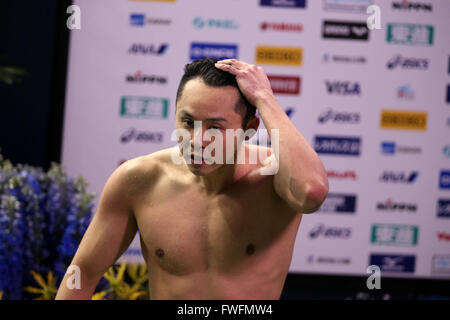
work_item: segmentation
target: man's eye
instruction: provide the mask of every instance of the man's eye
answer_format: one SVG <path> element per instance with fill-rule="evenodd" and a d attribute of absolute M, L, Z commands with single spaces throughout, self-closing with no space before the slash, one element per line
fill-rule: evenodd
<path fill-rule="evenodd" d="M 182 121 L 184 122 L 183 123 L 188 126 L 191 127 L 193 127 L 194 123 L 192 120 L 186 119 Z"/>
<path fill-rule="evenodd" d="M 208 129 L 219 130 L 222 128 L 216 126 L 212 126 Z"/>

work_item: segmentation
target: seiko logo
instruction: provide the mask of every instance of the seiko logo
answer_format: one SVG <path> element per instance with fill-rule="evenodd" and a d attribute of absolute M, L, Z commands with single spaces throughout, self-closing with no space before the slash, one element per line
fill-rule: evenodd
<path fill-rule="evenodd" d="M 378 202 L 377 205 L 377 210 L 384 211 L 398 211 L 405 212 L 403 211 L 410 212 L 416 212 L 417 210 L 417 206 L 416 204 L 408 203 L 399 203 L 393 202 L 390 198 L 386 200 L 388 201 L 382 202 Z"/>
<path fill-rule="evenodd" d="M 321 114 L 320 114 L 318 119 L 319 123 L 323 124 L 329 121 L 335 122 L 338 123 L 345 123 L 356 124 L 360 122 L 360 113 L 356 112 L 337 112 L 331 109 L 328 109 Z"/>
<path fill-rule="evenodd" d="M 134 128 L 130 128 L 121 135 L 120 140 L 123 143 L 127 143 L 133 140 L 137 142 L 148 142 L 159 143 L 163 141 L 163 133 L 161 132 L 154 132 L 138 131 Z"/>
<path fill-rule="evenodd" d="M 366 23 L 360 22 L 335 21 L 334 21 L 324 21 L 323 23 L 322 34 L 323 38 L 343 39 L 364 40 L 368 40 L 369 30 Z"/>
<path fill-rule="evenodd" d="M 400 55 L 397 55 L 393 57 L 387 62 L 387 68 L 390 69 L 394 69 L 398 67 L 405 69 L 413 69 L 424 70 L 428 69 L 429 64 L 428 59 L 420 58 L 404 58 Z"/>
<path fill-rule="evenodd" d="M 318 237 L 322 236 L 326 238 L 331 238 L 336 239 L 338 238 L 343 239 L 347 239 L 351 237 L 351 228 L 339 227 L 327 227 L 322 224 L 318 224 L 317 226 L 312 229 L 309 233 L 309 237 L 312 239 L 318 238 Z"/>
<path fill-rule="evenodd" d="M 412 173 L 407 174 L 404 172 L 389 172 L 387 171 L 382 173 L 379 179 L 380 182 L 390 183 L 388 182 L 399 183 L 410 184 L 414 183 L 419 175 L 419 172 L 415 171 L 411 172 Z"/>
<path fill-rule="evenodd" d="M 327 92 L 330 94 L 345 95 L 343 96 L 350 95 L 361 95 L 361 88 L 359 83 L 357 82 L 343 81 L 332 81 L 326 80 L 325 83 Z"/>

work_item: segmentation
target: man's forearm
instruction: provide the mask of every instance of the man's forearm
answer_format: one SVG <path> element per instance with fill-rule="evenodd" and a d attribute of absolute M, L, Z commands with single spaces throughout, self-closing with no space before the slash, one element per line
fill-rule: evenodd
<path fill-rule="evenodd" d="M 325 197 L 328 192 L 328 181 L 326 172 L 320 158 L 301 133 L 290 120 L 273 95 L 269 95 L 259 100 L 257 107 L 269 135 L 271 135 L 271 129 L 279 129 L 279 138 L 278 142 L 279 148 L 279 169 L 274 178 L 274 184 L 277 191 L 288 203 L 295 205 L 296 209 L 301 210 L 305 213 L 316 210 Z"/>
<path fill-rule="evenodd" d="M 98 277 L 94 278 L 87 278 L 81 269 L 79 284 L 79 288 L 77 288 L 76 283 L 73 278 L 75 276 L 68 273 L 65 274 L 63 279 L 59 287 L 55 300 L 89 300 L 91 299 L 99 280 Z"/>

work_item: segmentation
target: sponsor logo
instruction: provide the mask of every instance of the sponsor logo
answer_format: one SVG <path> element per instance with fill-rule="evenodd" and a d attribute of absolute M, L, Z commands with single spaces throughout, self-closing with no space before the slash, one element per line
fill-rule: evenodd
<path fill-rule="evenodd" d="M 343 265 L 347 265 L 351 264 L 351 258 L 349 257 L 339 257 L 321 256 L 317 256 L 309 255 L 307 258 L 307 263 L 310 264 L 324 264 Z"/>
<path fill-rule="evenodd" d="M 308 235 L 310 239 L 316 239 L 319 237 L 323 237 L 329 239 L 347 239 L 351 237 L 351 228 L 343 227 L 327 227 L 323 224 L 318 224 L 311 230 L 310 231 Z"/>
<path fill-rule="evenodd" d="M 369 38 L 369 30 L 366 22 L 357 22 L 337 21 L 325 20 L 323 22 L 322 33 L 322 37 L 328 39 L 343 39 L 360 40 L 367 41 Z"/>
<path fill-rule="evenodd" d="M 166 52 L 169 45 L 165 43 L 159 45 L 151 44 L 133 43 L 128 50 L 128 53 L 131 54 L 153 55 L 162 55 Z"/>
<path fill-rule="evenodd" d="M 361 95 L 361 88 L 359 82 L 343 81 L 332 81 L 326 80 L 325 83 L 326 89 L 328 94 L 333 94 L 346 96 L 349 95 Z"/>
<path fill-rule="evenodd" d="M 437 236 L 439 241 L 450 241 L 450 233 L 442 232 L 437 232 Z"/>
<path fill-rule="evenodd" d="M 377 205 L 377 210 L 382 211 L 389 211 L 394 212 L 392 211 L 399 212 L 417 212 L 417 204 L 410 203 L 394 202 L 393 202 L 391 198 L 389 198 L 384 202 L 378 202 Z"/>
<path fill-rule="evenodd" d="M 437 210 L 437 217 L 442 218 L 450 218 L 450 199 L 438 199 Z"/>
<path fill-rule="evenodd" d="M 415 269 L 415 265 L 416 257 L 413 255 L 406 255 L 384 254 L 370 254 L 370 265 L 375 265 L 379 266 L 381 271 L 386 272 L 414 273 Z"/>
<path fill-rule="evenodd" d="M 257 46 L 256 51 L 255 62 L 258 64 L 283 65 L 298 66 L 302 66 L 303 54 L 303 49 L 300 47 L 285 47 L 263 46 Z"/>
<path fill-rule="evenodd" d="M 315 151 L 320 154 L 337 155 L 359 156 L 361 151 L 361 137 L 347 137 L 325 136 L 314 136 L 314 145 Z"/>
<path fill-rule="evenodd" d="M 168 114 L 168 110 L 169 100 L 164 98 L 143 97 L 131 96 L 125 96 L 121 98 L 120 109 L 120 116 L 128 118 L 167 118 Z"/>
<path fill-rule="evenodd" d="M 430 3 L 419 2 L 415 1 L 410 1 L 405 0 L 401 1 L 394 1 L 392 4 L 392 8 L 396 10 L 411 11 L 432 12 L 432 4 Z"/>
<path fill-rule="evenodd" d="M 371 230 L 371 243 L 381 245 L 413 246 L 416 246 L 418 243 L 418 236 L 419 230 L 418 226 L 412 225 L 388 224 L 373 224 Z"/>
<path fill-rule="evenodd" d="M 390 59 L 387 63 L 387 68 L 391 70 L 396 68 L 399 67 L 403 69 L 408 69 L 427 70 L 429 65 L 429 63 L 428 59 L 420 58 L 404 58 L 400 55 L 396 55 Z"/>
<path fill-rule="evenodd" d="M 446 101 L 448 103 L 450 103 L 450 84 L 447 85 Z"/>
<path fill-rule="evenodd" d="M 414 45 L 431 46 L 433 43 L 433 38 L 434 30 L 433 26 L 427 25 L 416 24 L 400 23 L 389 23 L 387 26 L 387 36 L 386 40 L 388 43 L 401 44 Z"/>
<path fill-rule="evenodd" d="M 219 19 L 211 18 L 195 17 L 192 22 L 195 28 L 199 29 L 210 28 L 216 29 L 231 30 L 235 30 L 239 28 L 239 26 L 235 20 L 229 19 Z"/>
<path fill-rule="evenodd" d="M 427 127 L 427 112 L 417 111 L 409 111 L 387 110 L 382 110 L 380 120 L 380 128 L 385 129 L 391 129 L 414 130 L 418 130 L 425 131 Z"/>
<path fill-rule="evenodd" d="M 413 184 L 417 179 L 419 175 L 419 171 L 412 171 L 411 173 L 407 174 L 404 172 L 399 172 L 385 171 L 380 175 L 379 182 L 390 183 L 390 182 L 394 183 Z"/>
<path fill-rule="evenodd" d="M 443 155 L 450 158 L 450 145 L 445 145 L 442 150 Z"/>
<path fill-rule="evenodd" d="M 397 92 L 397 98 L 405 100 L 413 100 L 415 97 L 415 93 L 410 84 L 406 84 L 398 87 Z"/>
<path fill-rule="evenodd" d="M 433 255 L 432 262 L 432 272 L 435 273 L 450 273 L 450 255 L 442 255 L 438 254 L 440 255 Z"/>
<path fill-rule="evenodd" d="M 360 122 L 360 118 L 361 116 L 359 112 L 339 112 L 332 110 L 334 109 L 329 108 L 321 114 L 319 116 L 318 121 L 321 125 L 329 121 L 331 121 L 335 123 L 350 124 L 356 124 Z"/>
<path fill-rule="evenodd" d="M 357 175 L 355 171 L 349 170 L 348 170 L 341 172 L 336 171 L 332 170 L 327 170 L 327 175 L 329 179 L 350 179 L 355 180 L 357 179 Z"/>
<path fill-rule="evenodd" d="M 328 194 L 327 198 L 323 202 L 319 210 L 321 212 L 333 212 L 345 214 L 350 214 L 355 213 L 356 207 L 356 199 L 357 199 L 356 195 L 342 194 Z"/>
<path fill-rule="evenodd" d="M 260 5 L 263 6 L 283 7 L 288 8 L 305 8 L 306 6 L 306 0 L 260 0 Z"/>
<path fill-rule="evenodd" d="M 169 25 L 171 24 L 171 20 L 167 18 L 151 18 L 150 16 L 148 19 L 144 13 L 131 13 L 130 16 L 130 25 L 133 26 L 138 27 L 142 27 L 146 25 Z"/>
<path fill-rule="evenodd" d="M 190 59 L 195 60 L 205 58 L 212 58 L 219 59 L 228 58 L 230 59 L 238 57 L 238 46 L 235 44 L 228 44 L 206 43 L 191 43 L 190 52 Z"/>
<path fill-rule="evenodd" d="M 337 63 L 342 63 L 359 64 L 363 64 L 367 63 L 367 58 L 363 56 L 351 56 L 343 55 L 331 54 L 325 53 L 322 57 L 322 61 L 326 63 L 330 62 Z"/>
<path fill-rule="evenodd" d="M 137 131 L 135 128 L 128 128 L 120 137 L 120 142 L 123 143 L 128 143 L 132 141 L 138 142 L 141 143 L 161 143 L 163 140 L 163 132 L 159 132 Z"/>
<path fill-rule="evenodd" d="M 268 75 L 268 79 L 269 79 L 272 90 L 274 94 L 298 94 L 300 93 L 300 89 L 301 79 L 299 76 L 282 76 Z"/>
<path fill-rule="evenodd" d="M 367 7 L 369 7 L 373 2 L 373 0 L 323 0 L 323 9 L 327 11 L 351 12 L 358 13 L 362 13 L 366 14 Z"/>
<path fill-rule="evenodd" d="M 135 73 L 126 75 L 126 80 L 127 82 L 136 83 L 147 83 L 151 84 L 155 83 L 162 84 L 167 84 L 167 77 L 152 75 L 143 74 L 140 70 Z"/>
<path fill-rule="evenodd" d="M 177 0 L 128 0 L 131 1 L 147 2 L 174 2 Z"/>
<path fill-rule="evenodd" d="M 303 24 L 299 23 L 276 22 L 268 22 L 264 21 L 260 23 L 260 29 L 263 31 L 271 31 L 290 32 L 303 32 Z"/>
<path fill-rule="evenodd" d="M 415 146 L 411 146 L 397 145 L 396 142 L 390 142 L 385 141 L 381 142 L 381 154 L 386 155 L 395 155 L 396 153 L 411 154 L 418 154 L 422 153 L 422 151 L 421 147 Z"/>
<path fill-rule="evenodd" d="M 439 188 L 442 189 L 450 189 L 450 170 L 442 170 L 440 171 L 439 184 Z"/>

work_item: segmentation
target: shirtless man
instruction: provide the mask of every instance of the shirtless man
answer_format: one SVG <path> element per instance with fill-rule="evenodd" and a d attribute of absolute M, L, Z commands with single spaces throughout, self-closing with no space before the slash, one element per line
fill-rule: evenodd
<path fill-rule="evenodd" d="M 149 271 L 150 299 L 279 299 L 291 261 L 294 245 L 302 214 L 316 211 L 328 194 L 328 180 L 322 162 L 303 136 L 289 119 L 273 95 L 268 78 L 262 68 L 233 59 L 222 60 L 202 59 L 187 65 L 177 93 L 176 112 L 176 128 L 183 128 L 190 132 L 190 146 L 207 147 L 211 142 L 194 133 L 194 121 L 201 121 L 203 132 L 211 128 L 223 132 L 227 129 L 257 129 L 260 120 L 255 115 L 256 106 L 269 134 L 272 129 L 279 129 L 279 164 L 277 174 L 263 175 L 260 170 L 268 165 L 261 156 L 256 163 L 214 164 L 174 163 L 172 156 L 175 149 L 170 148 L 127 161 L 116 169 L 106 183 L 100 199 L 98 209 L 89 226 L 71 263 L 79 267 L 81 272 L 81 289 L 69 289 L 66 284 L 69 276 L 67 272 L 57 292 L 57 299 L 90 299 L 96 286 L 106 270 L 124 253 L 139 229 L 142 252 Z M 241 148 L 246 154 L 259 147 L 242 144 Z"/>

